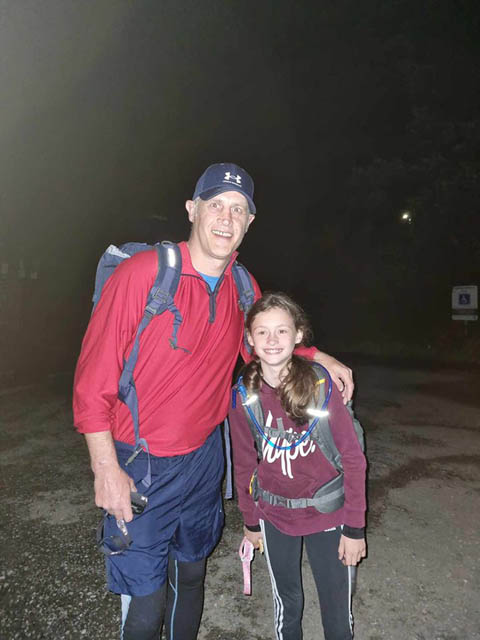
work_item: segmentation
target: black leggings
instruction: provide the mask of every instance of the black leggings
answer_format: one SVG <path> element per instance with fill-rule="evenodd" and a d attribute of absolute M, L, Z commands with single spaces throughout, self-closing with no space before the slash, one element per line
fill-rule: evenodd
<path fill-rule="evenodd" d="M 168 569 L 168 582 L 155 592 L 145 596 L 133 596 L 130 602 L 126 619 L 123 628 L 122 640 L 159 640 L 162 626 L 164 621 L 167 640 L 196 640 L 203 608 L 204 584 L 206 559 L 191 563 L 181 563 L 170 557 Z"/>
<path fill-rule="evenodd" d="M 302 625 L 301 625 L 304 601 L 301 572 L 302 540 L 304 540 L 319 599 L 325 640 L 352 640 L 351 597 L 352 567 L 345 567 L 338 558 L 338 549 L 341 532 L 340 528 L 304 536 L 292 536 L 281 533 L 269 521 L 264 521 L 262 525 L 264 540 L 265 552 L 271 578 L 274 604 L 275 640 L 302 640 Z"/>

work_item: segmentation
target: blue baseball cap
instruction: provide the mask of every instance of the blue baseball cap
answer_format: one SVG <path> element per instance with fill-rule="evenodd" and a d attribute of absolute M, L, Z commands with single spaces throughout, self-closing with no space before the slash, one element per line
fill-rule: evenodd
<path fill-rule="evenodd" d="M 202 175 L 197 182 L 193 196 L 193 200 L 199 197 L 203 200 L 209 200 L 220 193 L 230 191 L 237 191 L 246 197 L 251 215 L 256 213 L 256 208 L 253 201 L 254 183 L 250 175 L 243 169 L 237 165 L 232 163 L 217 163 L 209 166 Z"/>

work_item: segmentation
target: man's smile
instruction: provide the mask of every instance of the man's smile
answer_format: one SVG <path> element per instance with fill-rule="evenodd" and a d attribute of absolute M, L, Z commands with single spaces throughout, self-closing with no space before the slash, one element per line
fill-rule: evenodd
<path fill-rule="evenodd" d="M 222 231 L 214 229 L 213 228 L 212 233 L 215 235 L 222 237 L 229 238 L 233 237 L 233 234 L 230 232 L 226 231 Z"/>

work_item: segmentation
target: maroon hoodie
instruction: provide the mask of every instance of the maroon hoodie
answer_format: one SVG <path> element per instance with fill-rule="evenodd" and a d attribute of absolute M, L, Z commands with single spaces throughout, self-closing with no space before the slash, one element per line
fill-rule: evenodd
<path fill-rule="evenodd" d="M 366 461 L 355 433 L 351 418 L 343 403 L 339 392 L 334 385 L 328 406 L 330 426 L 335 443 L 342 457 L 344 472 L 345 504 L 342 508 L 332 513 L 322 514 L 313 507 L 301 509 L 289 509 L 285 507 L 270 505 L 259 499 L 257 506 L 248 492 L 253 470 L 258 466 L 258 479 L 260 487 L 275 494 L 291 498 L 311 498 L 321 486 L 336 475 L 336 471 L 326 459 L 314 441 L 308 439 L 301 445 L 290 450 L 278 450 L 264 443 L 262 460 L 258 463 L 254 440 L 241 401 L 241 397 L 237 394 L 236 408 L 231 410 L 229 415 L 232 439 L 235 480 L 239 504 L 246 526 L 254 527 L 262 519 L 267 520 L 283 533 L 291 535 L 307 535 L 344 524 L 356 528 L 364 527 L 366 506 L 365 485 Z M 260 393 L 265 419 L 271 414 L 271 427 L 278 427 L 277 419 L 283 420 L 283 429 L 304 433 L 308 426 L 299 427 L 287 416 L 281 405 L 275 389 L 263 382 Z M 288 446 L 288 442 L 281 438 L 278 446 Z"/>

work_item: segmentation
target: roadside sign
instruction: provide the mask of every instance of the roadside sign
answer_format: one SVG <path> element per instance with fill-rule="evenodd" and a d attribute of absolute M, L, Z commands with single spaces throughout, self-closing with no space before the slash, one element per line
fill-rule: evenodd
<path fill-rule="evenodd" d="M 452 319 L 465 321 L 474 321 L 478 320 L 478 289 L 477 285 L 466 285 L 464 286 L 454 286 L 452 290 Z"/>

